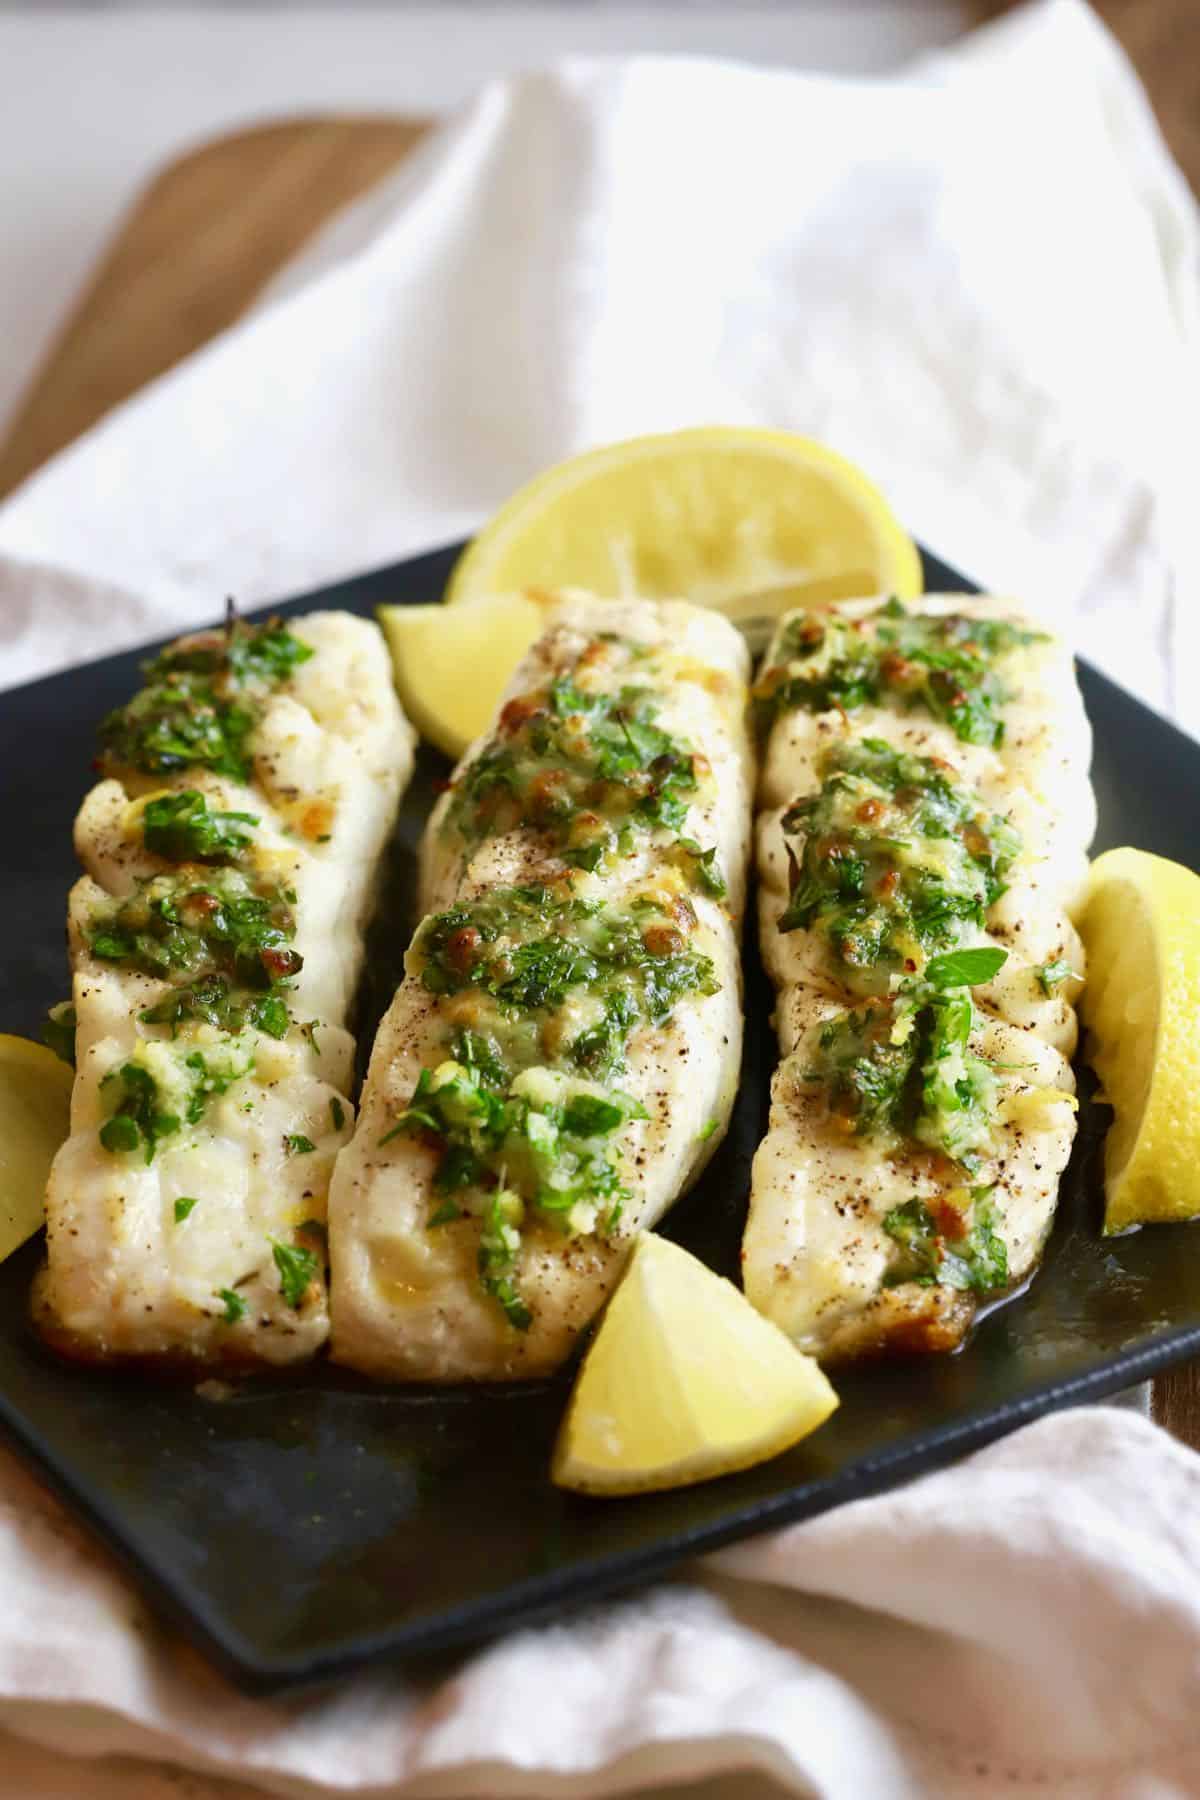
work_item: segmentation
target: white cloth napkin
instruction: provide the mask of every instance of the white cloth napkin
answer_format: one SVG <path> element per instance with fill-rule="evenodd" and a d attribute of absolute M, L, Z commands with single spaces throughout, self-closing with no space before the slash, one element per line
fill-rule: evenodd
<path fill-rule="evenodd" d="M 495 85 L 319 240 L 253 316 L 112 415 L 0 507 L 0 643 L 7 682 L 212 615 L 229 591 L 246 603 L 283 596 L 464 533 L 536 470 L 591 442 L 694 422 L 763 420 L 828 439 L 875 474 L 912 530 L 973 575 L 1047 604 L 1090 653 L 1151 701 L 1200 727 L 1200 700 L 1175 679 L 1189 622 L 1177 597 L 1195 511 L 1190 492 L 1200 381 L 1196 211 L 1122 54 L 1078 0 L 1029 10 L 893 81 L 845 81 L 690 60 L 589 61 Z M 64 573 L 119 590 L 97 596 L 63 581 Z"/>
<path fill-rule="evenodd" d="M 1046 604 L 1089 653 L 1157 705 L 1200 727 L 1186 659 L 1195 621 L 1181 603 L 1189 565 L 1198 367 L 1196 212 L 1123 57 L 1078 0 L 1052 0 L 891 81 L 866 83 L 687 61 L 582 62 L 493 87 L 319 240 L 245 322 L 118 411 L 0 507 L 0 639 L 5 683 L 211 617 L 228 591 L 247 602 L 282 596 L 460 535 L 537 468 L 591 442 L 696 421 L 764 421 L 825 437 L 872 470 L 914 531 L 969 572 Z M 145 1800 L 273 1793 L 596 1796 L 698 1781 L 708 1799 L 778 1790 L 848 1800 L 994 1793 L 1142 1797 L 1200 1793 L 1200 1461 L 1133 1416 L 1096 1408 L 1034 1426 L 953 1470 L 718 1557 L 678 1580 L 567 1625 L 518 1633 L 438 1677 L 380 1673 L 323 1698 L 270 1705 L 244 1700 L 160 1632 L 101 1556 L 11 1462 L 0 1474 L 0 1793 Z"/>

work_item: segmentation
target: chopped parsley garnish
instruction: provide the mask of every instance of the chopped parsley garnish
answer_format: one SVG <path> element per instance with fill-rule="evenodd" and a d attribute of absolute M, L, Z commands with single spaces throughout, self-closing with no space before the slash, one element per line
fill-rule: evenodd
<path fill-rule="evenodd" d="M 104 1148 L 114 1154 L 141 1150 L 148 1165 L 152 1162 L 160 1140 L 180 1130 L 182 1120 L 178 1114 L 167 1110 L 161 1101 L 158 1083 L 148 1069 L 135 1062 L 128 1062 L 104 1076 L 100 1090 L 105 1100 L 111 1103 L 110 1115 L 100 1129 L 100 1141 Z"/>
<path fill-rule="evenodd" d="M 931 960 L 925 971 L 925 980 L 938 989 L 980 985 L 989 982 L 1006 962 L 1008 953 L 997 946 L 979 946 L 946 953 Z"/>
<path fill-rule="evenodd" d="M 58 1002 L 49 1009 L 42 1026 L 42 1041 L 63 1061 L 73 1067 L 75 1063 L 75 1041 L 77 1025 L 76 1011 L 72 1001 Z"/>
<path fill-rule="evenodd" d="M 590 692 L 565 675 L 540 690 L 508 703 L 490 744 L 467 767 L 455 785 L 444 827 L 470 848 L 485 838 L 528 825 L 547 833 L 564 862 L 590 871 L 637 834 L 662 831 L 672 835 L 696 885 L 719 897 L 726 888 L 714 854 L 683 834 L 690 804 L 709 768 L 705 758 L 658 726 L 652 689 L 631 683 L 614 692 Z"/>
<path fill-rule="evenodd" d="M 962 614 L 933 615 L 911 614 L 894 598 L 877 612 L 859 620 L 804 612 L 786 620 L 776 650 L 755 687 L 756 698 L 769 717 L 790 709 L 852 711 L 861 706 L 891 700 L 907 710 L 921 708 L 950 727 L 961 741 L 997 747 L 1004 739 L 1003 706 L 1011 696 L 993 668 L 998 658 L 1043 639 L 1043 635 L 999 619 L 975 619 Z"/>
<path fill-rule="evenodd" d="M 169 992 L 163 999 L 140 1013 L 139 1017 L 144 1023 L 170 1025 L 173 1036 L 187 1022 L 204 1021 L 229 1034 L 236 1034 L 249 1025 L 278 1040 L 286 1036 L 291 1020 L 285 1001 L 277 994 L 252 994 L 234 984 L 225 975 L 211 974 Z"/>
<path fill-rule="evenodd" d="M 793 805 L 782 819 L 785 838 L 799 842 L 799 854 L 787 843 L 792 872 L 790 901 L 778 924 L 781 931 L 812 928 L 821 931 L 848 984 L 858 992 L 881 991 L 895 973 L 916 973 L 927 954 L 954 942 L 964 923 L 983 925 L 987 910 L 1005 890 L 1005 878 L 1021 843 L 1005 819 L 987 812 L 978 797 L 935 760 L 897 751 L 880 739 L 869 739 L 832 749 L 824 759 L 820 792 Z"/>
<path fill-rule="evenodd" d="M 287 1134 L 284 1140 L 286 1148 L 289 1154 L 306 1154 L 315 1152 L 316 1146 L 308 1137 L 302 1134 Z"/>
<path fill-rule="evenodd" d="M 141 815 L 143 841 L 147 849 L 173 862 L 195 862 L 225 864 L 236 862 L 253 841 L 251 828 L 260 824 L 257 815 L 233 811 L 210 811 L 205 795 L 197 790 L 187 789 L 152 798 L 146 802 Z"/>
<path fill-rule="evenodd" d="M 198 1197 L 182 1197 L 175 1198 L 173 1210 L 175 1223 L 179 1224 L 185 1221 L 198 1203 Z"/>
<path fill-rule="evenodd" d="M 968 988 L 947 986 L 937 978 L 951 972 L 947 957 L 940 970 L 931 963 L 933 980 L 907 982 L 894 996 L 836 1016 L 823 1026 L 819 1035 L 819 1063 L 810 1076 L 825 1089 L 831 1115 L 858 1136 L 892 1132 L 941 1152 L 969 1169 L 989 1137 L 996 1092 L 995 1071 L 968 1048 L 975 1013 Z M 976 967 L 990 971 L 973 979 L 989 979 L 1007 953 L 987 949 L 953 955 L 987 956 Z"/>
<path fill-rule="evenodd" d="M 890 1210 L 883 1220 L 884 1230 L 896 1241 L 900 1254 L 886 1276 L 886 1286 L 910 1282 L 926 1286 L 935 1285 L 984 1294 L 1002 1289 L 1008 1282 L 1007 1249 L 999 1228 L 1003 1222 L 990 1186 L 979 1186 L 952 1194 L 932 1208 L 918 1197 Z M 954 1204 L 959 1193 L 967 1205 Z"/>
<path fill-rule="evenodd" d="M 499 1189 L 489 1198 L 483 1214 L 478 1256 L 481 1285 L 500 1305 L 511 1325 L 518 1330 L 527 1330 L 532 1322 L 532 1313 L 520 1294 L 516 1284 L 516 1268 L 521 1246 L 520 1225 L 524 1216 L 524 1206 L 518 1194 L 506 1189 Z"/>
<path fill-rule="evenodd" d="M 180 1058 L 165 1045 L 142 1043 L 131 1060 L 108 1072 L 99 1088 L 110 1114 L 98 1132 L 103 1147 L 114 1154 L 141 1150 L 147 1164 L 152 1162 L 160 1141 L 180 1130 L 183 1125 L 198 1123 L 213 1096 L 223 1094 L 253 1068 L 253 1055 L 236 1040 L 217 1052 L 194 1051 Z M 174 1099 L 164 1099 L 159 1073 L 165 1074 Z M 155 1054 L 162 1057 L 158 1074 L 146 1061 Z"/>
<path fill-rule="evenodd" d="M 300 1307 L 308 1290 L 318 1271 L 319 1263 L 317 1255 L 312 1251 L 303 1247 L 286 1245 L 271 1239 L 273 1258 L 280 1277 L 281 1292 L 288 1305 L 295 1309 Z"/>
<path fill-rule="evenodd" d="M 1043 993 L 1048 997 L 1052 997 L 1057 988 L 1065 981 L 1079 979 L 1078 974 L 1067 961 L 1059 959 L 1039 965 L 1036 970 L 1037 978 Z"/>
<path fill-rule="evenodd" d="M 599 1090 L 543 1068 L 528 1069 L 512 1078 L 489 1057 L 487 1069 L 458 1060 L 446 1061 L 436 1071 L 423 1070 L 408 1107 L 381 1141 L 382 1145 L 403 1134 L 417 1135 L 438 1151 L 434 1188 L 441 1198 L 430 1223 L 449 1221 L 448 1200 L 481 1218 L 480 1271 L 483 1283 L 518 1329 L 529 1325 L 529 1314 L 514 1285 L 521 1224 L 530 1208 L 568 1235 L 615 1230 L 627 1192 L 621 1183 L 610 1140 L 632 1119 L 647 1116 L 640 1104 L 614 1088 Z"/>
<path fill-rule="evenodd" d="M 303 961 L 294 947 L 293 890 L 254 881 L 234 869 L 222 869 L 197 880 L 166 873 L 141 884 L 133 895 L 92 915 L 89 942 L 94 956 L 179 985 L 139 1016 L 145 1023 L 169 1025 L 174 1035 L 186 1022 L 204 1021 L 231 1035 L 250 1025 L 276 1039 L 286 1036 L 291 1020 L 284 996 Z"/>
<path fill-rule="evenodd" d="M 240 1045 L 232 1044 L 223 1050 L 206 1053 L 195 1050 L 184 1057 L 184 1065 L 190 1074 L 191 1092 L 185 1115 L 188 1123 L 197 1123 L 203 1115 L 211 1098 L 222 1095 L 253 1069 L 253 1055 Z"/>
<path fill-rule="evenodd" d="M 679 837 L 677 848 L 682 864 L 699 890 L 717 899 L 724 898 L 727 892 L 727 885 L 717 862 L 717 847 L 713 845 L 705 849 L 695 840 L 689 837 Z"/>
<path fill-rule="evenodd" d="M 291 946 L 296 924 L 291 908 L 292 891 L 270 883 L 255 883 L 236 870 L 215 870 L 200 881 L 173 874 L 153 877 L 115 907 L 98 910 L 91 920 L 89 938 L 92 953 L 101 960 L 130 965 L 143 974 L 168 979 L 216 971 L 251 989 L 269 989 L 298 973 L 303 960 Z"/>
<path fill-rule="evenodd" d="M 496 1040 L 489 1035 L 474 1030 L 466 1029 L 457 1034 L 452 1051 L 454 1059 L 464 1064 L 476 1080 L 495 1086 L 505 1086 L 511 1077 Z"/>
<path fill-rule="evenodd" d="M 339 1132 L 344 1128 L 345 1120 L 345 1113 L 342 1101 L 335 1095 L 329 1102 L 329 1108 L 332 1125 L 334 1130 Z"/>
<path fill-rule="evenodd" d="M 132 768 L 151 774 L 169 773 L 188 767 L 204 767 L 243 781 L 251 769 L 249 742 L 267 695 L 313 654 L 311 648 L 292 636 L 277 619 L 253 626 L 233 619 L 224 629 L 181 640 L 141 666 L 145 684 L 127 705 L 109 714 L 99 729 L 104 764 L 111 769 Z"/>
<path fill-rule="evenodd" d="M 718 988 L 711 959 L 686 947 L 697 918 L 687 898 L 640 899 L 617 908 L 575 898 L 566 886 L 502 888 L 424 921 L 410 955 L 426 989 L 438 995 L 476 989 L 489 996 L 497 1022 L 533 1014 L 542 1020 L 541 1060 L 606 1074 L 622 1067 L 627 1039 L 641 1021 L 662 1021 L 686 995 L 713 995 Z M 557 1016 L 568 1000 L 581 995 L 595 1000 L 591 1021 L 564 1041 Z"/>
<path fill-rule="evenodd" d="M 239 1322 L 246 1314 L 246 1305 L 244 1299 L 235 1291 L 227 1288 L 217 1289 L 217 1297 L 223 1301 L 225 1309 L 223 1317 L 226 1324 L 233 1324 Z"/>

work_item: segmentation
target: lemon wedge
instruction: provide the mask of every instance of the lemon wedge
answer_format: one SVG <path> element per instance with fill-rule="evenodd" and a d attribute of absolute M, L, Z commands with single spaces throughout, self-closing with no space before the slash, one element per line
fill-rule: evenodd
<path fill-rule="evenodd" d="M 795 1348 L 781 1330 L 754 1310 L 739 1290 L 675 1244 L 647 1232 L 640 1239 L 580 1370 L 554 1453 L 551 1476 L 558 1486 L 595 1495 L 635 1494 L 695 1483 L 773 1458 L 816 1429 L 838 1406 L 836 1393 L 815 1362 Z"/>
<path fill-rule="evenodd" d="M 1087 979 L 1080 1010 L 1089 1034 L 1088 1051 L 1114 1115 L 1105 1149 L 1106 1232 L 1117 1232 L 1142 1223 L 1200 1216 L 1200 911 L 1200 877 L 1185 867 L 1130 847 L 1103 853 L 1092 866 L 1079 928 L 1087 951 Z"/>
<path fill-rule="evenodd" d="M 440 604 L 412 606 L 380 605 L 377 616 L 391 650 L 398 694 L 407 713 L 421 734 L 454 759 L 489 726 L 505 684 L 523 653 L 543 631 L 547 616 L 546 602 L 522 593 L 482 596 L 452 610 Z"/>
<path fill-rule="evenodd" d="M 71 1069 L 43 1046 L 17 1036 L 0 1033 L 0 1261 L 7 1257 L 44 1224 L 44 1193 L 53 1156 L 68 1134 L 70 1100 L 73 1077 Z"/>
<path fill-rule="evenodd" d="M 492 518 L 460 558 L 449 583 L 446 601 L 456 604 L 490 594 L 574 586 L 604 597 L 678 597 L 719 608 L 738 620 L 772 618 L 793 607 L 882 592 L 909 599 L 923 590 L 920 555 L 871 481 L 851 463 L 812 439 L 758 428 L 708 427 L 611 444 L 559 464 L 525 486 Z"/>

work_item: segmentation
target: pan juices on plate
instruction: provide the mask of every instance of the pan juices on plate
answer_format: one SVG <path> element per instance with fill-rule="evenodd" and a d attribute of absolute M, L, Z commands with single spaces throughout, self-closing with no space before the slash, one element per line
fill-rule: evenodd
<path fill-rule="evenodd" d="M 100 727 L 102 781 L 87 795 L 76 821 L 76 848 L 86 870 L 68 903 L 77 1067 L 69 1137 L 54 1160 L 46 1196 L 47 1263 L 34 1294 L 37 1324 L 52 1345 L 83 1360 L 138 1359 L 247 1368 L 307 1358 L 328 1336 L 325 1254 L 326 1197 L 333 1158 L 353 1127 L 348 1096 L 354 1044 L 345 1023 L 359 968 L 376 866 L 413 763 L 414 738 L 395 697 L 386 647 L 373 625 L 336 611 L 254 626 L 238 623 L 177 641 L 144 666 L 145 687 Z"/>
<path fill-rule="evenodd" d="M 945 1350 L 960 1343 L 980 1303 L 1028 1275 L 1042 1253 L 1075 1132 L 1073 1003 L 1083 982 L 1083 950 L 1071 919 L 1081 897 L 1096 809 L 1088 777 L 1090 736 L 1068 648 L 1007 602 L 985 597 L 933 596 L 914 602 L 855 601 L 782 619 L 755 692 L 768 729 L 757 829 L 762 957 L 778 991 L 776 1018 L 782 1057 L 773 1085 L 769 1130 L 756 1155 L 742 1261 L 746 1295 L 802 1348 L 827 1359 L 887 1350 Z"/>
<path fill-rule="evenodd" d="M 439 1381 L 533 1377 L 559 1367 L 611 1291 L 638 1231 L 654 1224 L 697 1175 L 725 1133 L 738 1078 L 741 1040 L 740 920 L 743 908 L 754 769 L 746 716 L 748 656 L 740 634 L 721 616 L 683 603 L 570 599 L 516 670 L 491 729 L 467 752 L 429 822 L 423 847 L 423 920 L 411 942 L 404 980 L 378 1031 L 353 1141 L 339 1154 L 331 1190 L 332 1346 L 336 1360 L 382 1379 Z"/>

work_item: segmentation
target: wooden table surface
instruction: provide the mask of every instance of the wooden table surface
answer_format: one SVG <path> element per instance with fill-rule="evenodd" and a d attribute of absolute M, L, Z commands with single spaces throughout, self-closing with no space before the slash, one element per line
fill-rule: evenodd
<path fill-rule="evenodd" d="M 235 321 L 276 270 L 335 212 L 398 164 L 427 128 L 426 121 L 384 118 L 300 119 L 224 137 L 185 156 L 162 172 L 142 195 L 35 379 L 0 446 L 0 497 L 124 398 Z M 1170 145 L 1196 190 L 1200 192 L 1200 0 L 1096 0 L 1097 8 L 1118 33 L 1146 82 Z M 1200 1449 L 1200 1364 L 1167 1375 L 1154 1384 L 1153 1415 L 1186 1442 Z M 976 0 L 980 18 L 1005 10 L 1004 0 Z"/>

